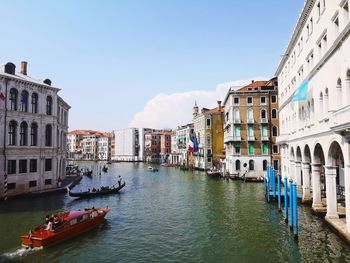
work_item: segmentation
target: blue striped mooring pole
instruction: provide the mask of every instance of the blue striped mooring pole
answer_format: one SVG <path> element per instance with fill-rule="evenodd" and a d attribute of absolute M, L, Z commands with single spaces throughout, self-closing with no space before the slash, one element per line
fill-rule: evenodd
<path fill-rule="evenodd" d="M 279 174 L 277 174 L 278 188 L 278 207 L 280 213 L 281 211 L 281 183 Z"/>
<path fill-rule="evenodd" d="M 294 239 L 297 240 L 298 238 L 298 218 L 297 201 L 297 184 L 295 183 L 293 183 L 293 227 Z"/>
<path fill-rule="evenodd" d="M 273 195 L 275 201 L 276 198 L 276 176 L 275 171 L 271 166 L 271 175 L 273 183 L 272 188 L 273 186 Z"/>
<path fill-rule="evenodd" d="M 288 220 L 288 180 L 286 176 L 284 179 L 284 209 L 285 221 L 287 224 Z"/>
<path fill-rule="evenodd" d="M 289 211 L 290 209 L 289 218 L 289 224 L 291 231 L 293 228 L 293 193 L 292 186 L 293 182 L 294 181 L 290 180 L 289 185 Z"/>

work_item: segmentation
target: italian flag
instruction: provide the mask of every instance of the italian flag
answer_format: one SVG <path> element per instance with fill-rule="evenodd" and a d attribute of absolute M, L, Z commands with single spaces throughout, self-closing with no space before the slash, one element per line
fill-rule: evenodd
<path fill-rule="evenodd" d="M 190 136 L 190 139 L 188 145 L 188 151 L 192 153 L 194 152 L 194 140 L 193 136 Z"/>

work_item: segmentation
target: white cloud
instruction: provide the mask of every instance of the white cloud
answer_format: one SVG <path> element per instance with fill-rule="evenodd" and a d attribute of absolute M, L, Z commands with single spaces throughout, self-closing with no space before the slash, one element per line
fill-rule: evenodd
<path fill-rule="evenodd" d="M 268 78 L 259 77 L 257 78 L 253 78 L 249 80 L 239 80 L 226 83 L 218 84 L 215 90 L 211 91 L 196 90 L 181 93 L 165 94 L 160 94 L 148 101 L 143 111 L 139 112 L 134 115 L 133 120 L 129 123 L 129 127 L 146 127 L 159 129 L 164 128 L 175 128 L 178 126 L 190 123 L 192 119 L 192 109 L 195 101 L 197 101 L 198 106 L 200 109 L 204 107 L 209 108 L 215 107 L 217 105 L 217 101 L 223 101 L 230 87 L 235 88 L 239 88 L 250 83 L 253 80 L 267 80 Z"/>

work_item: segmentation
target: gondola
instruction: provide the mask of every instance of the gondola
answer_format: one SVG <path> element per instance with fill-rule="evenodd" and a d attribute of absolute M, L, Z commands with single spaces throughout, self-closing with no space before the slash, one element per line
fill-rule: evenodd
<path fill-rule="evenodd" d="M 125 188 L 125 181 L 124 183 L 117 187 L 107 188 L 102 189 L 104 190 L 94 191 L 75 192 L 71 192 L 69 188 L 67 188 L 67 193 L 68 191 L 69 196 L 74 197 L 84 198 L 88 198 L 105 195 L 116 193 L 118 193 L 124 186 Z"/>
<path fill-rule="evenodd" d="M 84 176 L 90 176 L 88 177 L 92 176 L 93 171 L 92 170 L 90 171 L 88 170 L 84 172 L 83 173 Z"/>
<path fill-rule="evenodd" d="M 221 172 L 219 171 L 212 171 L 210 170 L 206 172 L 208 176 L 216 178 L 220 178 L 223 177 Z"/>
<path fill-rule="evenodd" d="M 102 169 L 102 171 L 106 173 L 108 171 L 108 167 L 106 166 L 105 165 Z"/>

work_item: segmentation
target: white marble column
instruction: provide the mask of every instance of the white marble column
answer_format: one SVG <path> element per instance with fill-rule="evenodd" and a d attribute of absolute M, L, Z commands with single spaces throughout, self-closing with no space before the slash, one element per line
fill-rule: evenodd
<path fill-rule="evenodd" d="M 313 202 L 312 207 L 316 208 L 318 207 L 322 207 L 321 192 L 321 164 L 312 164 L 312 176 L 313 194 Z"/>
<path fill-rule="evenodd" d="M 336 183 L 336 167 L 334 166 L 326 166 L 326 172 L 325 170 L 326 178 L 326 188 L 327 208 L 327 212 L 326 217 L 329 218 L 339 218 L 337 211 L 337 204 Z"/>
<path fill-rule="evenodd" d="M 296 161 L 295 164 L 295 180 L 297 184 L 297 188 L 298 187 L 302 186 L 301 181 L 301 163 L 300 161 Z"/>
<path fill-rule="evenodd" d="M 311 199 L 310 190 L 310 164 L 308 163 L 303 163 L 302 170 L 303 168 L 303 200 L 309 200 Z"/>
<path fill-rule="evenodd" d="M 346 224 L 347 232 L 350 233 L 350 177 L 349 179 L 350 173 L 350 165 L 346 165 L 344 170 L 345 186 L 345 196 L 346 214 Z"/>

